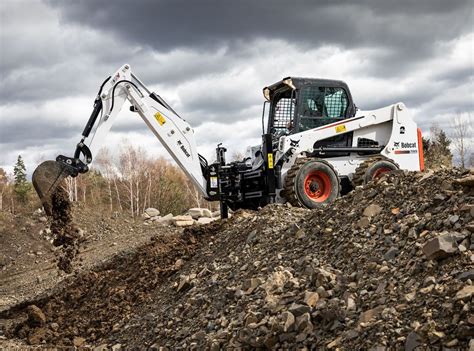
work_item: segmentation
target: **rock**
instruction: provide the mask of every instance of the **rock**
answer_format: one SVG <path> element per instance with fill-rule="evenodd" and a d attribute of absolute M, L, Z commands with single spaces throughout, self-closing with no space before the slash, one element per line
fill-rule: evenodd
<path fill-rule="evenodd" d="M 46 328 L 35 328 L 33 332 L 29 336 L 28 334 L 27 340 L 30 345 L 36 345 L 40 344 L 44 341 L 47 340 L 47 335 L 48 333 Z"/>
<path fill-rule="evenodd" d="M 382 311 L 383 310 L 383 306 L 378 306 L 378 307 L 368 310 L 360 314 L 359 321 L 359 323 L 367 323 L 378 316 Z"/>
<path fill-rule="evenodd" d="M 305 313 L 309 313 L 311 310 L 309 306 L 293 303 L 288 309 L 288 311 L 292 313 L 295 317 L 297 317 Z"/>
<path fill-rule="evenodd" d="M 382 210 L 382 209 L 383 208 L 376 204 L 372 204 L 365 208 L 365 209 L 363 213 L 363 216 L 368 217 L 374 217 L 379 214 Z"/>
<path fill-rule="evenodd" d="M 454 182 L 457 184 L 468 187 L 474 187 L 474 175 L 471 175 L 461 178 L 455 180 Z"/>
<path fill-rule="evenodd" d="M 27 308 L 28 320 L 30 325 L 33 326 L 41 326 L 45 324 L 46 322 L 46 317 L 40 308 L 35 305 L 29 305 Z"/>
<path fill-rule="evenodd" d="M 202 211 L 202 216 L 208 218 L 212 218 L 212 213 L 209 209 L 205 208 L 203 208 Z"/>
<path fill-rule="evenodd" d="M 194 219 L 197 219 L 203 216 L 203 209 L 201 208 L 192 208 L 188 210 L 189 215 Z"/>
<path fill-rule="evenodd" d="M 405 342 L 405 351 L 414 351 L 419 347 L 423 345 L 423 344 L 421 341 L 421 337 L 416 333 L 412 331 L 408 335 Z"/>
<path fill-rule="evenodd" d="M 46 218 L 48 217 L 41 216 L 43 217 L 39 217 L 38 220 L 43 223 L 46 223 L 48 219 Z"/>
<path fill-rule="evenodd" d="M 171 224 L 172 221 L 173 223 L 173 218 L 174 218 L 172 213 L 170 213 L 157 219 L 156 222 L 160 224 L 167 225 Z"/>
<path fill-rule="evenodd" d="M 257 232 L 255 229 L 248 234 L 246 241 L 247 244 L 252 244 L 257 242 L 258 240 Z"/>
<path fill-rule="evenodd" d="M 192 219 L 190 220 L 175 220 L 174 225 L 177 227 L 182 227 L 191 226 L 196 222 Z"/>
<path fill-rule="evenodd" d="M 453 215 L 448 218 L 448 219 L 450 223 L 454 225 L 459 219 L 459 216 L 457 215 Z"/>
<path fill-rule="evenodd" d="M 98 346 L 93 348 L 93 351 L 107 351 L 108 349 L 108 344 L 102 344 Z"/>
<path fill-rule="evenodd" d="M 73 340 L 73 345 L 76 347 L 81 347 L 85 342 L 86 341 L 85 338 L 81 337 L 74 337 Z"/>
<path fill-rule="evenodd" d="M 152 217 L 158 216 L 160 215 L 160 211 L 155 208 L 148 208 L 143 212 L 151 218 Z"/>
<path fill-rule="evenodd" d="M 469 280 L 474 281 L 474 269 L 471 269 L 471 270 L 464 272 L 458 275 L 457 278 L 458 279 L 462 281 L 465 281 L 471 279 Z"/>
<path fill-rule="evenodd" d="M 312 332 L 313 330 L 313 325 L 311 321 L 311 317 L 309 313 L 305 313 L 300 316 L 296 318 L 296 322 L 295 327 L 297 331 L 301 333 L 303 332 L 307 334 Z"/>
<path fill-rule="evenodd" d="M 189 290 L 193 285 L 193 281 L 196 276 L 195 274 L 193 275 L 182 275 L 180 276 L 180 280 L 177 287 L 177 292 Z"/>
<path fill-rule="evenodd" d="M 446 235 L 442 235 L 444 236 L 439 236 L 430 240 L 423 246 L 422 250 L 426 257 L 429 259 L 437 260 L 445 258 L 453 254 L 457 251 L 457 247 L 453 243 Z"/>
<path fill-rule="evenodd" d="M 384 255 L 385 260 L 390 261 L 394 259 L 399 253 L 399 252 L 398 248 L 392 246 Z"/>
<path fill-rule="evenodd" d="M 122 345 L 119 343 L 116 344 L 112 346 L 112 351 L 118 351 L 122 349 Z"/>
<path fill-rule="evenodd" d="M 304 299 L 304 303 L 311 307 L 317 306 L 316 305 L 319 300 L 319 294 L 316 292 L 306 291 L 305 294 Z"/>
<path fill-rule="evenodd" d="M 282 313 L 281 317 L 283 324 L 283 328 L 284 332 L 289 332 L 294 330 L 295 323 L 295 319 L 294 315 L 290 312 L 288 311 L 286 311 Z"/>
<path fill-rule="evenodd" d="M 474 285 L 467 285 L 457 292 L 455 296 L 455 300 L 466 300 L 472 297 L 474 293 Z"/>
<path fill-rule="evenodd" d="M 357 223 L 357 227 L 361 228 L 362 229 L 367 228 L 370 224 L 370 219 L 367 217 L 362 217 Z"/>
<path fill-rule="evenodd" d="M 184 261 L 181 259 L 177 259 L 174 264 L 174 268 L 178 270 L 182 268 L 184 264 Z"/>
<path fill-rule="evenodd" d="M 208 217 L 202 217 L 197 220 L 198 225 L 199 224 L 208 224 L 214 221 L 215 219 Z"/>
<path fill-rule="evenodd" d="M 174 216 L 173 218 L 173 222 L 181 222 L 192 221 L 193 219 L 193 217 L 187 215 L 183 215 L 181 216 Z"/>

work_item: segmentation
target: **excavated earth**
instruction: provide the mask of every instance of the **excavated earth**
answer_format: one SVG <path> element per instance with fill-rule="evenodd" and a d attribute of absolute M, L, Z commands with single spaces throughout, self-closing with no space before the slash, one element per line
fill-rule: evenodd
<path fill-rule="evenodd" d="M 360 187 L 324 210 L 307 210 L 284 205 L 270 205 L 259 211 L 238 211 L 232 218 L 183 230 L 157 230 L 149 241 L 129 251 L 123 251 L 97 266 L 78 272 L 46 293 L 14 306 L 0 313 L 1 330 L 8 339 L 35 345 L 89 347 L 93 349 L 253 349 L 323 349 L 422 350 L 426 349 L 461 350 L 474 348 L 474 314 L 472 310 L 474 295 L 474 173 L 455 169 L 428 173 L 395 172 L 384 176 L 376 182 Z"/>

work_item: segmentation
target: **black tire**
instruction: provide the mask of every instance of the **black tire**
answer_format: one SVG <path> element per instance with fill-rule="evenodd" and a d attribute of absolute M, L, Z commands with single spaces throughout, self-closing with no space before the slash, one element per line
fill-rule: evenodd
<path fill-rule="evenodd" d="M 312 208 L 318 208 L 323 207 L 335 201 L 340 193 L 340 181 L 338 176 L 331 164 L 324 160 L 319 159 L 299 158 L 288 172 L 285 181 L 283 195 L 292 205 L 301 207 Z"/>
<path fill-rule="evenodd" d="M 379 155 L 371 158 L 361 163 L 357 168 L 354 174 L 352 182 L 355 186 L 367 184 L 371 181 L 376 179 L 382 175 L 388 172 L 394 171 L 399 169 L 398 165 L 384 156 Z"/>

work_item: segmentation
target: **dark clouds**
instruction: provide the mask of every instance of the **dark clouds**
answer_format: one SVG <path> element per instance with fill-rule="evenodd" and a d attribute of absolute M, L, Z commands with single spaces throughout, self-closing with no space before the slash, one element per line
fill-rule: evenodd
<path fill-rule="evenodd" d="M 340 46 L 344 48 L 369 47 L 386 48 L 385 60 L 387 65 L 400 58 L 420 59 L 433 52 L 437 41 L 447 41 L 472 30 L 472 1 L 467 0 L 451 1 L 438 0 L 398 1 L 388 1 L 370 0 L 353 3 L 345 1 L 314 1 L 310 0 L 296 1 L 276 0 L 256 1 L 252 0 L 234 1 L 208 0 L 193 1 L 181 0 L 144 0 L 137 2 L 127 0 L 109 1 L 90 1 L 86 0 L 70 1 L 50 0 L 51 4 L 60 11 L 63 21 L 108 31 L 126 39 L 129 44 L 138 44 L 151 47 L 155 50 L 165 52 L 182 47 L 201 51 L 214 50 L 223 45 L 241 46 L 258 39 L 279 39 L 301 45 L 301 49 L 315 48 L 327 44 Z"/>
<path fill-rule="evenodd" d="M 101 81 L 126 61 L 140 78 L 166 99 L 195 128 L 197 141 L 203 149 L 212 151 L 216 142 L 223 141 L 234 151 L 242 152 L 246 145 L 258 141 L 263 87 L 289 75 L 341 79 L 348 82 L 357 104 L 363 109 L 375 109 L 401 100 L 412 110 L 418 123 L 426 129 L 434 122 L 446 127 L 452 113 L 473 111 L 473 1 L 418 0 L 414 1 L 302 1 L 143 0 L 136 1 L 74 0 L 2 0 L 0 7 L 0 166 L 11 164 L 22 149 L 34 153 L 48 145 L 48 150 L 61 150 L 74 145 L 90 112 L 94 96 Z M 111 140 L 116 141 L 125 136 L 148 135 L 143 122 L 127 115 L 118 121 Z M 138 138 L 148 145 L 155 141 L 151 138 Z"/>

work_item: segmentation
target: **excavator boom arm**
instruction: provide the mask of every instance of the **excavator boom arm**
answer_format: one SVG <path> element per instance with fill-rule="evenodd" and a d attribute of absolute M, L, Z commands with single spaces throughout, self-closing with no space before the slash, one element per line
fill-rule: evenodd
<path fill-rule="evenodd" d="M 207 198 L 206 180 L 203 174 L 205 161 L 198 153 L 193 130 L 190 125 L 175 112 L 161 97 L 151 91 L 132 73 L 130 65 L 125 64 L 103 83 L 95 100 L 93 111 L 85 127 L 73 157 L 58 156 L 56 161 L 47 161 L 38 166 L 33 175 L 33 184 L 42 201 L 47 212 L 50 207 L 50 197 L 56 186 L 67 176 L 76 176 L 80 173 L 85 173 L 100 149 L 103 145 L 107 135 L 127 100 L 131 105 L 131 110 L 139 115 L 196 187 Z"/>

